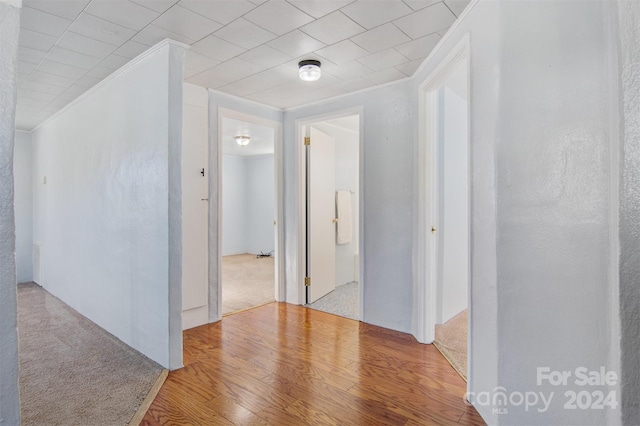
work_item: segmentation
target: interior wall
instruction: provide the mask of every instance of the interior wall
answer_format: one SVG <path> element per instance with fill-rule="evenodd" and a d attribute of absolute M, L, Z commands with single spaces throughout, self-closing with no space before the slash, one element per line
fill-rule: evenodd
<path fill-rule="evenodd" d="M 252 254 L 267 253 L 274 250 L 275 190 L 274 155 L 246 157 L 245 161 L 247 170 L 247 186 L 246 190 L 247 198 L 247 216 L 246 252 Z"/>
<path fill-rule="evenodd" d="M 20 23 L 20 2 L 0 0 L 0 111 L 0 183 L 0 255 L 0 424 L 15 425 L 20 424 L 20 409 L 18 379 L 17 301 L 15 250 L 14 191 L 13 162 L 14 158 L 15 124 L 17 47 Z"/>
<path fill-rule="evenodd" d="M 336 244 L 336 286 L 343 285 L 357 280 L 357 259 L 359 235 L 358 225 L 359 209 L 358 203 L 359 191 L 358 177 L 359 149 L 359 134 L 336 126 L 323 123 L 316 123 L 312 125 L 335 139 L 336 190 L 347 190 L 352 191 L 352 241 L 347 244 Z"/>
<path fill-rule="evenodd" d="M 31 134 L 27 132 L 16 131 L 15 141 L 14 164 L 15 217 L 16 229 L 16 256 L 17 278 L 18 283 L 33 281 L 33 216 L 32 163 L 32 147 Z"/>
<path fill-rule="evenodd" d="M 330 101 L 289 110 L 284 113 L 285 204 L 287 268 L 287 302 L 300 303 L 300 295 L 297 288 L 299 267 L 298 260 L 299 195 L 298 164 L 302 142 L 297 138 L 296 120 L 306 120 L 321 121 L 325 115 L 363 108 L 361 118 L 364 144 L 360 152 L 360 206 L 362 219 L 359 230 L 364 245 L 359 259 L 363 266 L 363 313 L 363 321 L 395 330 L 409 332 L 411 328 L 412 285 L 413 203 L 414 192 L 413 169 L 415 130 L 415 110 L 411 100 L 415 98 L 410 85 L 407 81 L 338 98 Z"/>
<path fill-rule="evenodd" d="M 621 368 L 624 373 L 621 377 L 621 405 L 623 424 L 629 425 L 640 424 L 640 340 L 640 320 L 640 249 L 640 179 L 638 172 L 640 165 L 639 155 L 640 151 L 640 43 L 640 2 L 630 1 L 618 1 L 619 39 L 619 74 L 621 94 L 620 126 L 621 142 L 620 225 L 619 235 L 621 239 L 620 286 L 619 296 L 621 328 Z M 614 336 L 611 347 L 617 347 L 618 336 Z"/>
<path fill-rule="evenodd" d="M 223 155 L 222 164 L 222 223 L 222 255 L 224 256 L 247 253 L 246 249 L 247 233 L 247 218 L 248 214 L 247 209 L 247 178 L 246 163 L 243 157 L 227 155 Z"/>
<path fill-rule="evenodd" d="M 64 109 L 33 132 L 34 164 L 34 238 L 41 246 L 41 285 L 54 295 L 121 340 L 167 368 L 176 368 L 182 365 L 181 352 L 181 205 L 182 69 L 184 48 L 164 42 L 152 48 Z"/>
<path fill-rule="evenodd" d="M 614 129 L 616 121 L 615 84 L 611 51 L 616 44 L 612 37 L 611 13 L 614 2 L 479 2 L 451 31 L 440 47 L 417 73 L 416 85 L 420 84 L 466 35 L 470 33 L 471 91 L 472 246 L 471 251 L 471 359 L 468 384 L 471 395 L 483 392 L 493 393 L 500 385 L 508 395 L 515 391 L 530 391 L 555 396 L 546 410 L 512 404 L 499 414 L 490 403 L 474 403 L 489 424 L 619 424 L 619 410 L 565 410 L 565 390 L 586 390 L 569 381 L 567 386 L 554 386 L 544 380 L 537 384 L 537 367 L 570 372 L 575 378 L 575 369 L 583 366 L 593 371 L 603 367 L 618 374 L 616 348 L 610 345 L 617 332 L 615 321 L 618 314 L 610 299 L 617 293 L 611 271 L 618 261 L 611 254 L 617 242 L 610 228 L 615 210 L 611 188 L 617 172 L 610 155 L 618 149 Z M 617 392 L 617 385 L 588 389 Z"/>

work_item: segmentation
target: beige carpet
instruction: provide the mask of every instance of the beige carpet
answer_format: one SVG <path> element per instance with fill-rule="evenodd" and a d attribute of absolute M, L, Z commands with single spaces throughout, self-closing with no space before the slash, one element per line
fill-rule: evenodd
<path fill-rule="evenodd" d="M 468 309 L 465 309 L 444 324 L 435 326 L 435 339 L 434 343 L 460 375 L 466 380 L 467 374 L 467 345 L 468 323 Z"/>
<path fill-rule="evenodd" d="M 275 293 L 274 282 L 275 278 L 274 257 L 257 258 L 252 254 L 239 254 L 241 255 L 224 256 L 222 262 L 222 311 L 223 315 L 243 310 L 274 301 Z"/>
<path fill-rule="evenodd" d="M 127 425 L 162 371 L 162 367 L 128 346 L 90 321 L 34 283 L 18 284 L 19 373 L 22 425 L 66 425 Z"/>

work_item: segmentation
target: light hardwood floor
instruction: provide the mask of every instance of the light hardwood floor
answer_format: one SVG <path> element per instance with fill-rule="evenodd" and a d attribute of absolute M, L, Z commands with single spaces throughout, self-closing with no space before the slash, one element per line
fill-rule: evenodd
<path fill-rule="evenodd" d="M 302 307 L 280 303 L 272 303 L 260 307 L 225 317 L 222 321 L 184 331 L 184 368 L 171 373 L 142 421 L 143 425 L 173 424 L 212 425 L 375 425 L 461 424 L 484 425 L 476 410 L 464 404 L 465 383 L 432 345 L 419 345 L 412 336 Z"/>

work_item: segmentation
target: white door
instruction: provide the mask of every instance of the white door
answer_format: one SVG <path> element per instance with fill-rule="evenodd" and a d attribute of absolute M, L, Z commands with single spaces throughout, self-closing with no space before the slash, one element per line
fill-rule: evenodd
<path fill-rule="evenodd" d="M 335 243 L 336 239 L 335 208 L 335 141 L 332 137 L 316 129 L 311 126 L 309 153 L 307 167 L 308 190 L 307 219 L 307 245 L 308 249 L 307 258 L 307 271 L 310 281 L 307 303 L 312 303 L 335 289 Z"/>
<path fill-rule="evenodd" d="M 182 286 L 183 308 L 183 329 L 191 328 L 208 322 L 208 156 L 208 97 L 206 89 L 191 85 L 184 84 L 182 169 L 183 239 L 183 261 Z"/>

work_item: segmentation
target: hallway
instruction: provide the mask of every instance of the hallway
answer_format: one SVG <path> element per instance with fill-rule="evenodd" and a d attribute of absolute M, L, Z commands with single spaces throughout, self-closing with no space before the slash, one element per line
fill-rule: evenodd
<path fill-rule="evenodd" d="M 416 425 L 421 424 L 484 424 L 476 410 L 464 404 L 465 383 L 432 345 L 421 345 L 408 335 L 298 306 L 273 303 L 226 317 L 220 322 L 188 330 L 184 334 L 184 368 L 170 374 L 141 424 L 150 425 L 173 423 L 235 425 L 258 424 L 291 425 L 314 424 Z"/>

